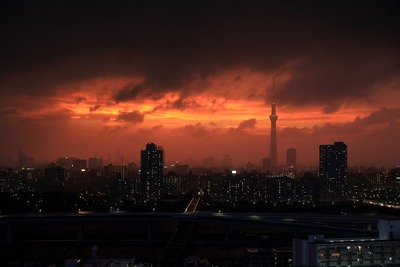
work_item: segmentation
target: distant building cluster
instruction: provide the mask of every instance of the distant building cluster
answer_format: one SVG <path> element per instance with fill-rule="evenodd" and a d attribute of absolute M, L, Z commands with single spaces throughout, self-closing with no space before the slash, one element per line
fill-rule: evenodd
<path fill-rule="evenodd" d="M 319 168 L 315 169 L 309 168 L 303 169 L 298 166 L 297 150 L 293 147 L 286 149 L 286 165 L 278 166 L 276 125 L 278 118 L 275 104 L 273 102 L 269 118 L 271 123 L 270 146 L 270 155 L 262 160 L 262 166 L 256 166 L 250 162 L 240 168 L 236 166 L 230 154 L 224 156 L 218 170 L 214 157 L 203 158 L 203 166 L 191 166 L 187 164 L 176 163 L 166 167 L 164 149 L 154 143 L 148 143 L 140 153 L 140 163 L 118 164 L 104 164 L 103 159 L 94 157 L 86 159 L 71 157 L 63 157 L 45 166 L 36 167 L 32 158 L 20 150 L 17 168 L 1 168 L 0 173 L 0 192 L 57 192 L 61 191 L 90 192 L 118 200 L 154 201 L 173 198 L 183 194 L 200 192 L 208 196 L 210 201 L 235 203 L 236 202 L 307 202 L 338 202 L 350 200 L 368 200 L 393 204 L 399 204 L 400 172 L 398 167 L 388 170 L 374 168 L 349 170 L 347 162 L 347 145 L 343 142 L 319 145 Z M 118 153 L 118 159 L 122 158 Z"/>
<path fill-rule="evenodd" d="M 399 204 L 400 173 L 399 167 L 388 170 L 372 168 L 348 170 L 347 161 L 347 145 L 342 142 L 335 142 L 328 145 L 321 145 L 319 150 L 320 162 L 319 169 L 303 170 L 296 167 L 296 148 L 287 149 L 287 167 L 278 173 L 259 170 L 250 163 L 237 170 L 229 166 L 233 160 L 227 155 L 223 161 L 227 168 L 221 169 L 214 168 L 214 158 L 205 158 L 203 166 L 199 167 L 194 167 L 176 162 L 173 166 L 165 166 L 164 149 L 153 143 L 148 143 L 140 153 L 140 165 L 133 163 L 125 165 L 104 165 L 102 159 L 96 158 L 82 159 L 70 157 L 63 157 L 44 167 L 38 168 L 0 169 L 0 192 L 58 192 L 62 191 L 83 192 L 92 192 L 118 200 L 124 199 L 141 201 L 169 199 L 176 197 L 182 194 L 201 192 L 213 202 L 269 202 L 273 203 L 284 202 L 288 203 L 297 202 L 309 203 L 318 202 L 338 202 L 350 200 L 367 200 L 392 204 Z"/>

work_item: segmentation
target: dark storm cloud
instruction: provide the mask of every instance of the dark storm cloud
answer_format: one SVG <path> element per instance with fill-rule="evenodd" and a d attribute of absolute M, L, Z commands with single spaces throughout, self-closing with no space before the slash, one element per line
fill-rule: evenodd
<path fill-rule="evenodd" d="M 157 125 L 147 129 L 143 128 L 139 129 L 138 132 L 144 134 L 148 135 L 149 134 L 155 134 L 160 132 L 164 126 L 162 124 L 158 124 L 160 125 Z"/>
<path fill-rule="evenodd" d="M 11 116 L 18 115 L 18 111 L 15 109 L 0 109 L 0 117 L 5 116 Z"/>
<path fill-rule="evenodd" d="M 399 49 L 400 45 L 398 31 L 400 24 L 394 1 L 298 2 L 244 2 L 219 3 L 192 2 L 176 5 L 169 3 L 144 3 L 128 2 L 116 4 L 106 3 L 51 3 L 5 4 L 0 8 L 1 48 L 0 86 L 3 94 L 24 94 L 37 95 L 50 94 L 56 86 L 99 77 L 124 76 L 141 77 L 143 82 L 120 88 L 113 97 L 116 102 L 129 101 L 144 97 L 158 99 L 166 92 L 179 92 L 183 97 L 194 93 L 186 84 L 197 79 L 204 79 L 225 70 L 241 68 L 275 74 L 282 71 L 290 77 L 286 82 L 276 78 L 276 90 L 268 93 L 268 97 L 280 103 L 296 105 L 323 104 L 326 111 L 335 111 L 343 101 L 358 98 L 368 98 L 373 91 L 396 78 L 400 73 Z"/>
<path fill-rule="evenodd" d="M 176 132 L 180 132 L 193 137 L 196 138 L 204 138 L 210 135 L 211 131 L 204 126 L 204 125 L 200 123 L 195 123 L 197 124 L 189 124 L 179 128 L 174 131 Z"/>
<path fill-rule="evenodd" d="M 117 92 L 116 96 L 115 94 L 115 99 L 117 102 L 129 100 L 136 99 L 141 92 L 143 91 L 142 87 L 144 86 L 140 85 L 135 85 L 133 86 L 125 86 L 124 88 Z"/>
<path fill-rule="evenodd" d="M 193 108 L 200 107 L 200 105 L 195 101 L 190 101 L 183 98 L 179 98 L 171 103 L 169 103 L 168 107 L 171 107 L 175 109 L 184 110 L 188 108 Z"/>
<path fill-rule="evenodd" d="M 79 104 L 87 100 L 86 97 L 79 96 L 75 98 L 75 103 L 78 104 Z"/>
<path fill-rule="evenodd" d="M 118 91 L 114 97 L 115 101 L 120 102 L 132 100 L 134 100 L 138 98 L 144 98 L 149 97 L 156 100 L 162 98 L 162 94 L 160 94 L 151 90 L 146 84 L 138 84 L 136 85 L 128 85 Z"/>
<path fill-rule="evenodd" d="M 253 129 L 255 126 L 257 122 L 255 118 L 251 118 L 253 119 L 246 120 L 241 122 L 237 128 L 237 130 L 249 129 Z"/>
<path fill-rule="evenodd" d="M 72 120 L 72 118 L 75 114 L 72 110 L 68 109 L 64 108 L 66 109 L 62 109 L 56 110 L 46 114 L 32 116 L 28 114 L 24 114 L 24 113 L 19 114 L 21 118 L 18 121 L 21 123 L 29 124 L 32 123 L 60 123 Z"/>
<path fill-rule="evenodd" d="M 289 80 L 279 84 L 279 78 L 276 86 L 277 90 L 271 93 L 270 97 L 281 104 L 289 104 L 302 105 L 324 103 L 326 112 L 336 111 L 343 101 L 361 98 L 372 100 L 371 97 L 373 91 L 381 89 L 387 84 L 396 80 L 400 72 L 400 52 L 374 41 L 366 45 L 367 40 L 360 40 L 360 43 L 354 44 L 348 43 L 344 46 L 337 43 L 334 48 L 315 51 L 307 57 L 302 59 L 288 70 L 291 76 Z"/>
<path fill-rule="evenodd" d="M 124 131 L 130 127 L 128 126 L 110 126 L 106 125 L 108 126 L 104 126 L 101 131 L 102 134 L 109 135 L 116 134 Z"/>
<path fill-rule="evenodd" d="M 101 108 L 101 105 L 97 104 L 98 105 L 95 105 L 89 108 L 89 111 L 92 112 L 93 112 Z"/>
<path fill-rule="evenodd" d="M 397 129 L 395 133 L 397 133 L 400 125 L 400 108 L 382 108 L 362 118 L 358 117 L 352 121 L 345 123 L 326 123 L 320 126 L 315 126 L 311 128 L 306 127 L 302 128 L 292 127 L 286 127 L 280 130 L 280 136 L 284 139 L 290 140 L 290 139 L 302 137 L 309 135 L 311 135 L 315 138 L 318 136 L 331 136 L 335 135 L 337 138 L 353 136 L 358 136 L 362 141 L 365 136 L 370 134 L 370 132 L 377 133 L 381 132 L 383 128 L 387 133 L 392 129 Z M 380 125 L 383 127 L 369 127 L 372 126 L 376 126 Z"/>
<path fill-rule="evenodd" d="M 371 126 L 377 126 L 381 125 L 382 127 L 371 127 L 376 128 L 375 132 L 379 132 L 381 128 L 389 128 L 399 123 L 400 121 L 400 108 L 382 108 L 362 118 L 358 117 L 352 121 L 345 123 L 341 124 L 337 123 L 327 123 L 322 126 L 316 126 L 312 128 L 312 132 L 317 135 L 332 135 L 333 133 L 339 137 L 344 136 L 354 135 L 356 136 L 363 132 L 368 132 Z M 310 129 L 304 128 L 302 130 L 310 132 Z"/>
<path fill-rule="evenodd" d="M 400 108 L 382 108 L 379 110 L 374 112 L 367 116 L 363 118 L 358 118 L 353 122 L 355 123 L 362 126 L 367 126 L 385 123 L 390 123 L 399 122 L 400 120 Z"/>
<path fill-rule="evenodd" d="M 176 100 L 172 101 L 167 100 L 165 104 L 159 105 L 154 107 L 149 113 L 150 113 L 161 110 L 169 110 L 174 109 L 179 110 L 194 109 L 204 107 L 196 101 L 194 100 L 189 100 L 181 97 Z"/>
<path fill-rule="evenodd" d="M 59 109 L 61 110 L 54 111 L 45 115 L 41 116 L 38 118 L 36 119 L 38 120 L 46 122 L 59 122 L 67 120 L 71 120 L 71 116 L 75 115 L 75 114 L 72 110 L 68 109 Z"/>
<path fill-rule="evenodd" d="M 257 122 L 255 118 L 253 118 L 251 119 L 242 121 L 238 126 L 239 127 L 233 128 L 232 126 L 229 130 L 229 133 L 232 134 L 240 134 L 244 132 L 243 130 L 248 129 L 254 129 Z"/>
<path fill-rule="evenodd" d="M 120 120 L 132 123 L 140 123 L 144 121 L 144 114 L 143 114 L 138 111 L 134 111 L 132 112 L 121 113 L 117 116 L 117 120 Z"/>
<path fill-rule="evenodd" d="M 310 128 L 287 127 L 280 130 L 278 134 L 278 140 L 280 148 L 296 147 L 300 155 L 299 158 L 313 158 L 316 163 L 318 159 L 318 146 L 322 144 L 328 144 L 337 141 L 343 141 L 348 145 L 349 153 L 349 162 L 353 165 L 357 164 L 374 166 L 381 164 L 399 164 L 399 159 L 398 152 L 400 148 L 400 143 L 398 139 L 400 135 L 400 108 L 391 109 L 383 108 L 374 112 L 363 118 L 357 118 L 347 123 L 328 123 L 321 126 L 317 126 Z M 378 125 L 381 127 L 373 127 Z"/>
<path fill-rule="evenodd" d="M 141 100 L 147 98 L 151 99 L 156 100 L 163 98 L 165 96 L 159 91 L 155 90 L 151 90 L 148 85 L 142 83 L 140 84 L 132 85 L 128 85 L 123 88 L 119 91 L 118 91 L 114 97 L 115 101 L 120 102 L 128 101 L 133 100 Z M 166 104 L 154 107 L 152 111 L 172 109 L 184 110 L 188 108 L 195 108 L 201 106 L 197 102 L 193 100 L 189 100 L 182 96 L 179 97 L 179 98 L 173 101 L 167 100 Z"/>
<path fill-rule="evenodd" d="M 287 137 L 292 138 L 296 136 L 297 137 L 303 137 L 306 133 L 310 132 L 310 130 L 306 128 L 288 127 L 284 127 L 280 132 L 280 137 Z"/>

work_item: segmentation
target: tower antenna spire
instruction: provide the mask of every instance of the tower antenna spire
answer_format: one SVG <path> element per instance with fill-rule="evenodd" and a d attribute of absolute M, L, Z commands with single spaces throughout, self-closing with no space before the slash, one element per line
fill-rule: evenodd
<path fill-rule="evenodd" d="M 275 80 L 276 76 L 274 76 L 273 79 L 273 91 L 275 91 Z"/>
<path fill-rule="evenodd" d="M 270 161 L 272 170 L 276 170 L 278 166 L 277 145 L 277 140 L 276 123 L 278 119 L 278 115 L 276 113 L 276 105 L 274 101 L 272 101 L 271 106 L 271 113 L 269 117 L 270 119 L 271 124 L 270 145 Z M 285 68 L 284 68 L 274 75 L 272 80 L 273 84 L 273 89 L 272 87 L 273 94 L 275 91 L 275 79 L 277 78 L 284 72 Z"/>

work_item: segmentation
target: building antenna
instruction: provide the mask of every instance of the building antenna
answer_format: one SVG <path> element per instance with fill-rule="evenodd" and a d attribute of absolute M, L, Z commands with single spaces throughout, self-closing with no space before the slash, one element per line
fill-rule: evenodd
<path fill-rule="evenodd" d="M 275 80 L 276 76 L 274 76 L 273 79 L 273 91 L 275 91 Z"/>
<path fill-rule="evenodd" d="M 273 77 L 273 94 L 275 91 L 275 79 L 277 78 L 286 71 L 287 67 L 284 67 L 280 69 Z"/>

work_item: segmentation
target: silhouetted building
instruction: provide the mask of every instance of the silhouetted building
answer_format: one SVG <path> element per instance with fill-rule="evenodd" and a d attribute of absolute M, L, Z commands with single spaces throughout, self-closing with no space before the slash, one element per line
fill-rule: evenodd
<path fill-rule="evenodd" d="M 391 182 L 391 185 L 400 185 L 400 168 L 398 165 L 397 168 L 391 169 L 388 174 L 389 181 Z"/>
<path fill-rule="evenodd" d="M 245 166 L 245 170 L 248 172 L 252 171 L 256 169 L 254 164 L 252 162 L 248 161 Z"/>
<path fill-rule="evenodd" d="M 297 163 L 297 152 L 295 148 L 288 148 L 286 151 L 286 165 L 290 168 L 295 168 Z"/>
<path fill-rule="evenodd" d="M 181 176 L 183 175 L 187 175 L 189 172 L 189 165 L 187 164 L 179 164 L 177 161 L 176 164 L 173 166 L 172 171 L 176 173 L 176 174 Z"/>
<path fill-rule="evenodd" d="M 87 161 L 84 159 L 77 159 L 73 160 L 72 170 L 75 171 L 79 172 L 80 171 L 86 170 L 87 165 Z"/>
<path fill-rule="evenodd" d="M 25 153 L 23 151 L 19 151 L 18 156 L 18 167 L 22 168 L 33 167 L 35 163 L 35 161 L 33 157 L 29 156 Z"/>
<path fill-rule="evenodd" d="M 1 193 L 5 192 L 9 192 L 11 191 L 12 177 L 12 170 L 7 170 L 1 169 L 0 172 L 0 191 Z"/>
<path fill-rule="evenodd" d="M 342 142 L 334 142 L 334 145 L 320 145 L 320 171 L 319 175 L 321 184 L 319 189 L 321 189 L 320 194 L 321 201 L 341 201 L 346 200 L 347 192 L 347 145 Z"/>
<path fill-rule="evenodd" d="M 134 180 L 128 179 L 122 177 L 120 172 L 115 172 L 111 179 L 110 194 L 112 198 L 117 200 L 124 199 L 129 199 L 134 196 L 135 187 Z"/>
<path fill-rule="evenodd" d="M 277 141 L 276 124 L 278 117 L 276 114 L 276 110 L 275 103 L 272 103 L 272 111 L 270 116 L 269 116 L 271 123 L 270 145 L 270 155 L 271 165 L 272 169 L 275 169 L 278 165 L 277 146 Z"/>
<path fill-rule="evenodd" d="M 271 161 L 269 157 L 266 157 L 262 159 L 262 167 L 263 171 L 267 171 L 271 169 Z"/>
<path fill-rule="evenodd" d="M 60 166 L 55 165 L 57 164 L 50 164 L 45 170 L 45 186 L 48 191 L 58 191 L 63 189 L 65 180 L 65 176 L 64 169 Z"/>
<path fill-rule="evenodd" d="M 111 171 L 116 174 L 117 174 L 122 178 L 124 179 L 128 177 L 128 173 L 127 166 L 125 165 L 121 165 L 113 166 L 115 165 L 110 165 L 111 167 Z"/>
<path fill-rule="evenodd" d="M 243 201 L 247 200 L 250 194 L 250 189 L 245 177 L 232 175 L 226 178 L 220 182 L 217 186 L 220 187 L 213 190 L 214 192 L 219 191 L 220 196 L 220 201 L 227 201 L 234 202 Z M 215 200 L 216 195 L 217 194 L 213 193 L 213 197 Z"/>
<path fill-rule="evenodd" d="M 270 175 L 272 176 L 268 176 L 265 180 L 266 182 L 265 186 L 267 195 L 266 200 L 274 202 L 290 202 L 294 200 L 295 184 L 294 180 L 291 178 L 285 175 Z"/>
<path fill-rule="evenodd" d="M 146 150 L 141 150 L 141 163 L 140 180 L 142 188 L 142 194 L 145 199 L 159 199 L 161 195 L 161 185 L 163 173 L 164 161 L 164 151 L 158 147 L 153 143 L 148 143 L 146 146 Z"/>
<path fill-rule="evenodd" d="M 208 168 L 216 166 L 215 165 L 215 158 L 213 157 L 206 157 L 204 158 L 203 159 L 203 163 L 204 167 Z"/>
<path fill-rule="evenodd" d="M 167 174 L 167 175 L 163 177 L 162 186 L 162 191 L 163 195 L 175 196 L 179 194 L 180 178 L 180 176 L 176 176 L 172 171 Z"/>
<path fill-rule="evenodd" d="M 315 177 L 311 172 L 307 172 L 302 175 L 304 176 L 300 178 L 300 180 L 296 186 L 296 192 L 297 196 L 296 197 L 298 201 L 311 203 L 309 202 L 316 202 L 319 198 L 319 188 L 318 177 Z"/>
<path fill-rule="evenodd" d="M 232 158 L 231 155 L 224 155 L 223 160 L 222 158 L 221 164 L 223 169 L 230 169 L 234 167 L 234 163 Z"/>
<path fill-rule="evenodd" d="M 56 161 L 57 165 L 61 166 L 63 168 L 68 170 L 72 168 L 73 168 L 73 162 L 78 159 L 74 157 L 64 157 L 60 158 Z"/>
<path fill-rule="evenodd" d="M 102 159 L 94 158 L 89 158 L 88 161 L 88 169 L 91 170 L 95 170 L 93 169 L 99 170 L 103 168 L 103 161 Z"/>
<path fill-rule="evenodd" d="M 274 267 L 276 266 L 275 261 L 275 256 L 272 248 L 246 248 L 246 255 L 244 258 L 244 266 L 257 266 Z"/>

